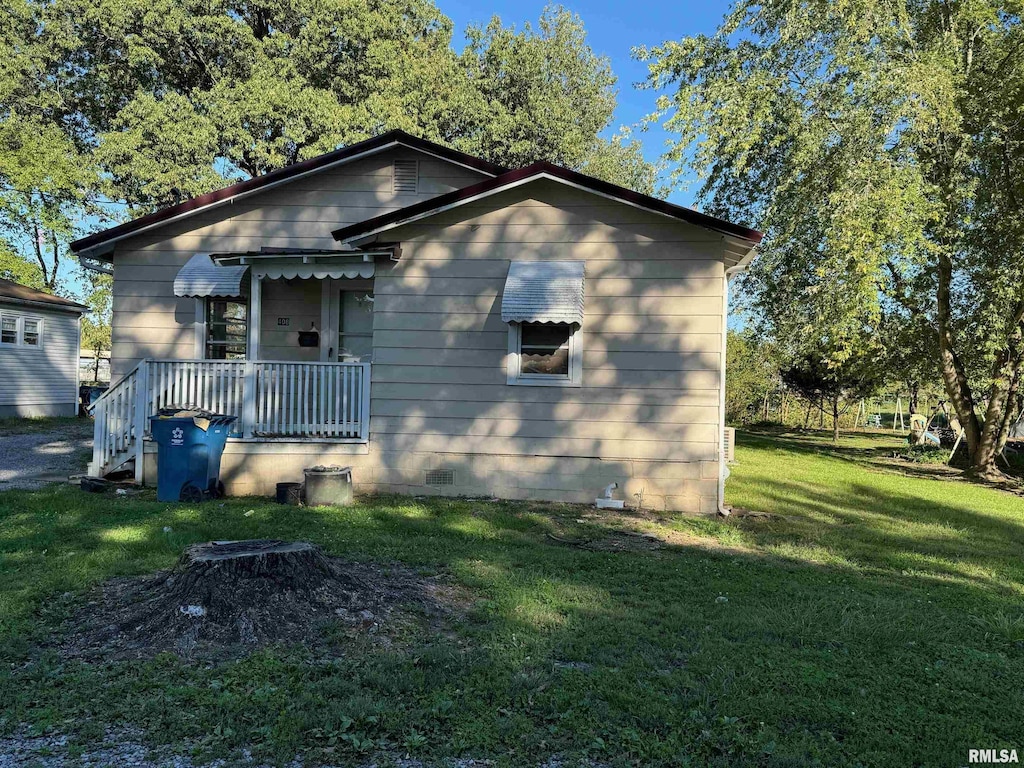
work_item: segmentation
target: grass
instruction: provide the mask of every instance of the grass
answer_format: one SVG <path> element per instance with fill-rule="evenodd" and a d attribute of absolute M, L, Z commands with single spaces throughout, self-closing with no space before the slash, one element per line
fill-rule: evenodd
<path fill-rule="evenodd" d="M 77 417 L 6 417 L 0 419 L 0 437 L 18 434 L 34 434 L 53 431 L 69 431 L 75 434 L 81 434 L 88 436 L 92 434 L 91 420 Z"/>
<path fill-rule="evenodd" d="M 930 476 L 928 468 L 886 461 L 899 442 L 877 434 L 845 437 L 837 448 L 818 435 L 742 433 L 728 490 L 732 504 L 772 516 L 722 519 L 674 517 L 583 519 L 577 507 L 375 496 L 347 509 L 294 509 L 251 498 L 195 507 L 157 503 L 149 496 L 122 498 L 88 495 L 66 487 L 0 493 L 0 733 L 23 727 L 70 733 L 73 747 L 86 745 L 109 725 L 138 727 L 152 744 L 170 743 L 214 757 L 250 747 L 258 758 L 281 763 L 301 753 L 312 763 L 359 764 L 370 754 L 410 755 L 429 761 L 462 756 L 496 759 L 498 765 L 538 764 L 550 755 L 614 765 L 929 766 L 966 764 L 968 748 L 1024 747 L 1020 714 L 1024 701 L 1024 500 L 1007 492 Z M 477 598 L 454 638 L 414 632 L 390 650 L 356 641 L 329 658 L 314 658 L 300 649 L 276 648 L 219 666 L 190 665 L 170 657 L 100 666 L 62 660 L 46 643 L 72 596 L 113 575 L 143 573 L 171 565 L 188 542 L 259 536 L 311 539 L 338 555 L 403 561 L 429 571 L 444 570 Z M 651 532 L 669 544 L 651 552 L 595 552 L 567 546 L 550 538 L 598 538 L 625 525 Z"/>

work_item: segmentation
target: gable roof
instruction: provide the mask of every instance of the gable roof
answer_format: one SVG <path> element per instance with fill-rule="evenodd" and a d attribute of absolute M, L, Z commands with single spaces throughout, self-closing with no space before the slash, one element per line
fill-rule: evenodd
<path fill-rule="evenodd" d="M 55 310 L 82 313 L 90 310 L 87 306 L 66 298 L 49 294 L 9 280 L 0 279 L 0 303 L 10 303 L 34 306 L 46 305 L 47 307 Z"/>
<path fill-rule="evenodd" d="M 507 169 L 481 159 L 411 135 L 401 130 L 394 130 L 376 137 L 276 170 L 182 202 L 71 242 L 71 250 L 79 255 L 95 258 L 109 252 L 114 242 L 154 227 L 274 186 L 340 164 L 396 146 L 403 146 L 420 151 L 492 176 L 503 174 Z"/>
<path fill-rule="evenodd" d="M 748 242 L 752 248 L 764 238 L 761 232 L 601 180 L 546 162 L 541 161 L 520 169 L 509 171 L 493 178 L 354 224 L 333 231 L 332 235 L 336 240 L 348 242 L 372 236 L 401 225 L 432 216 L 438 213 L 534 180 L 545 178 L 573 186 L 636 207 L 715 231 Z"/>

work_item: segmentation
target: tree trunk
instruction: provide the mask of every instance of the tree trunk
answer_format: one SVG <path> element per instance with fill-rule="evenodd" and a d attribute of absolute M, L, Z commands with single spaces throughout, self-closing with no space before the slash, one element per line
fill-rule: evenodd
<path fill-rule="evenodd" d="M 1007 400 L 1003 413 L 1002 420 L 997 437 L 996 448 L 996 455 L 999 456 L 1003 451 L 1008 438 L 1009 432 L 1017 414 L 1017 394 L 1019 389 L 1020 371 L 1019 366 L 1018 367 L 1008 393 Z"/>
<path fill-rule="evenodd" d="M 995 455 L 992 449 L 995 444 L 982 448 L 983 436 L 981 426 L 974 409 L 973 396 L 963 364 L 956 352 L 950 316 L 952 272 L 952 262 L 948 254 L 941 252 L 938 257 L 937 313 L 940 371 L 946 393 L 962 425 L 970 459 L 970 473 L 982 477 L 993 477 L 1001 475 L 994 463 Z"/>
<path fill-rule="evenodd" d="M 989 457 L 993 466 L 1004 441 L 1003 430 L 1009 428 L 1007 411 L 1011 408 L 1017 389 L 1021 362 L 1024 355 L 1024 333 L 1022 333 L 1021 318 L 1024 318 L 1024 300 L 1016 310 L 1011 321 L 1012 325 L 1004 349 L 1000 351 L 993 367 L 992 383 L 982 433 L 982 441 L 979 447 L 983 458 Z"/>
<path fill-rule="evenodd" d="M 833 424 L 833 443 L 836 444 L 839 442 L 840 432 L 840 424 L 839 420 L 840 416 L 840 395 L 837 393 L 832 396 L 831 400 Z"/>
<path fill-rule="evenodd" d="M 915 381 L 907 381 L 908 389 L 908 406 L 911 414 L 912 414 L 917 412 L 919 396 L 919 382 Z"/>
<path fill-rule="evenodd" d="M 803 429 L 808 429 L 812 410 L 813 402 L 811 398 L 807 398 L 807 408 L 805 414 Z"/>

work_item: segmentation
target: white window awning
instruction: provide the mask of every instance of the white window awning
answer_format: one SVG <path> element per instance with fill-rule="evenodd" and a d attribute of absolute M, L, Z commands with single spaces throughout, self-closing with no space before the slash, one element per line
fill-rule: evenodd
<path fill-rule="evenodd" d="M 585 263 L 581 261 L 540 261 L 536 262 L 511 262 L 503 291 L 501 310 L 503 322 L 569 323 L 582 325 L 584 314 L 584 289 Z"/>
<path fill-rule="evenodd" d="M 174 281 L 174 295 L 181 297 L 235 297 L 243 295 L 242 286 L 249 266 L 222 266 L 216 263 L 208 253 L 197 253 L 179 270 Z"/>
<path fill-rule="evenodd" d="M 374 276 L 375 266 L 373 262 L 354 262 L 334 264 L 324 263 L 293 263 L 258 265 L 254 265 L 255 273 L 269 279 L 290 279 L 294 278 L 307 279 L 344 279 L 369 278 Z"/>

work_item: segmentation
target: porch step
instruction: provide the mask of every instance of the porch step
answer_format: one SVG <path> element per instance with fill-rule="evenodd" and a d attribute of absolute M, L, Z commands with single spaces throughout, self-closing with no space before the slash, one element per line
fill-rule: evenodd
<path fill-rule="evenodd" d="M 89 466 L 89 475 L 95 477 L 105 477 L 118 471 L 127 468 L 130 463 L 134 467 L 135 457 L 134 449 L 130 451 L 123 451 L 113 456 L 101 466 L 97 467 L 91 462 Z"/>

